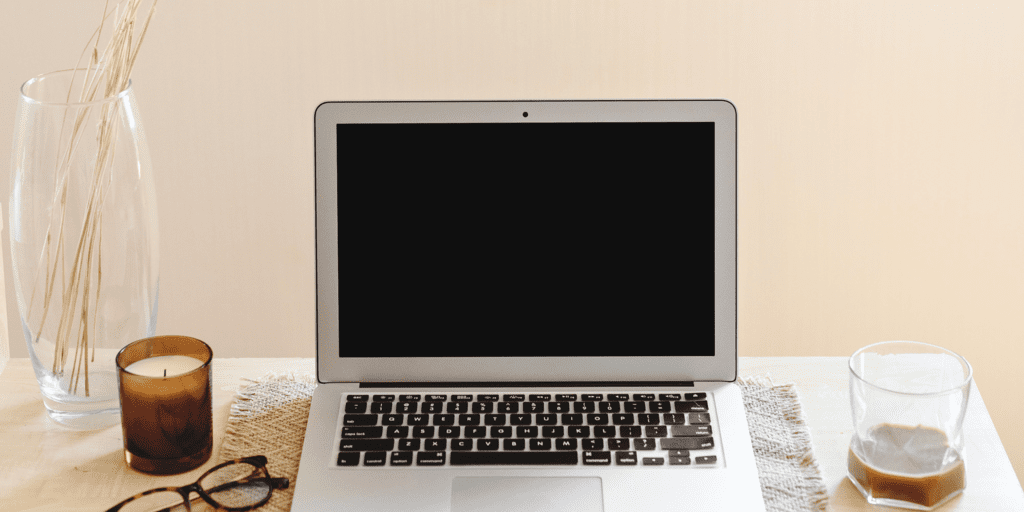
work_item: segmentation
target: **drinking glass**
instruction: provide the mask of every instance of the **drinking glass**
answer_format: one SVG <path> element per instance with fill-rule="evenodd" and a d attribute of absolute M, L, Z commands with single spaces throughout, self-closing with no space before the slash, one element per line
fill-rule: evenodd
<path fill-rule="evenodd" d="M 924 343 L 908 341 L 888 341 L 867 346 L 854 353 L 849 360 L 849 385 L 854 431 L 848 454 L 848 477 L 871 504 L 926 510 L 932 510 L 964 491 L 965 485 L 964 441 L 963 426 L 972 379 L 972 367 L 963 357 L 947 349 Z"/>

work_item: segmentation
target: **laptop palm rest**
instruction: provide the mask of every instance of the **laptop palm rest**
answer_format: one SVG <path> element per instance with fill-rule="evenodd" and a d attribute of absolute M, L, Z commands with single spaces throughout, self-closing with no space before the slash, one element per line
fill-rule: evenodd
<path fill-rule="evenodd" d="M 603 512 L 603 503 L 601 479 L 597 477 L 564 478 L 560 477 L 458 477 L 453 480 L 451 512 L 563 512 L 568 511 L 589 512 Z"/>

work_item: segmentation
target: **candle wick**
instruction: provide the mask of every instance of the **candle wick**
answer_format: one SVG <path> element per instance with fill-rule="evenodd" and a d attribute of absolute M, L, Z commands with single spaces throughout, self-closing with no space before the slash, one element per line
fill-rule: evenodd
<path fill-rule="evenodd" d="M 168 370 L 164 369 L 163 375 L 166 379 L 166 375 L 167 371 Z"/>

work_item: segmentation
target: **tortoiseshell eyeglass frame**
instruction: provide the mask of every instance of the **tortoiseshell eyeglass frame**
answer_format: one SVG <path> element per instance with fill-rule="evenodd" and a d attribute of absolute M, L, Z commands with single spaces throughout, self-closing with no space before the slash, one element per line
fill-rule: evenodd
<path fill-rule="evenodd" d="M 272 495 L 274 489 L 287 489 L 290 481 L 286 478 L 271 478 L 266 468 L 267 460 L 266 456 L 258 455 L 226 461 L 213 467 L 198 478 L 196 482 L 187 486 L 175 487 L 164 487 L 151 489 L 135 495 L 110 508 L 106 512 L 117 512 L 131 501 L 153 493 L 170 491 L 178 493 L 182 498 L 186 510 L 191 511 L 191 493 L 195 492 L 206 502 L 219 511 L 243 512 L 252 510 L 260 507 L 267 503 Z M 255 504 L 243 507 L 230 507 L 220 504 L 207 493 L 215 492 L 250 482 L 265 482 L 269 487 L 268 495 Z M 239 463 L 245 463 L 256 467 L 255 471 L 248 476 L 238 480 L 226 483 L 212 489 L 204 490 L 199 483 L 210 474 L 224 467 Z M 171 509 L 163 509 L 161 512 Z"/>

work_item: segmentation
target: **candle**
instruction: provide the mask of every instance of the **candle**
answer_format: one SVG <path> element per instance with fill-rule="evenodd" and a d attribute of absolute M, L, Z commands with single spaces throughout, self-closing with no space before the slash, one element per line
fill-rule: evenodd
<path fill-rule="evenodd" d="M 165 356 L 157 356 L 140 360 L 126 367 L 125 371 L 141 376 L 156 377 L 171 377 L 187 373 L 202 366 L 203 362 L 192 357 L 179 355 L 167 355 Z"/>
<path fill-rule="evenodd" d="M 200 340 L 183 336 L 159 336 L 134 342 L 121 349 L 116 358 L 126 463 L 131 467 L 142 472 L 157 474 L 170 474 L 188 471 L 205 463 L 212 453 L 212 400 L 211 375 L 212 349 Z"/>

